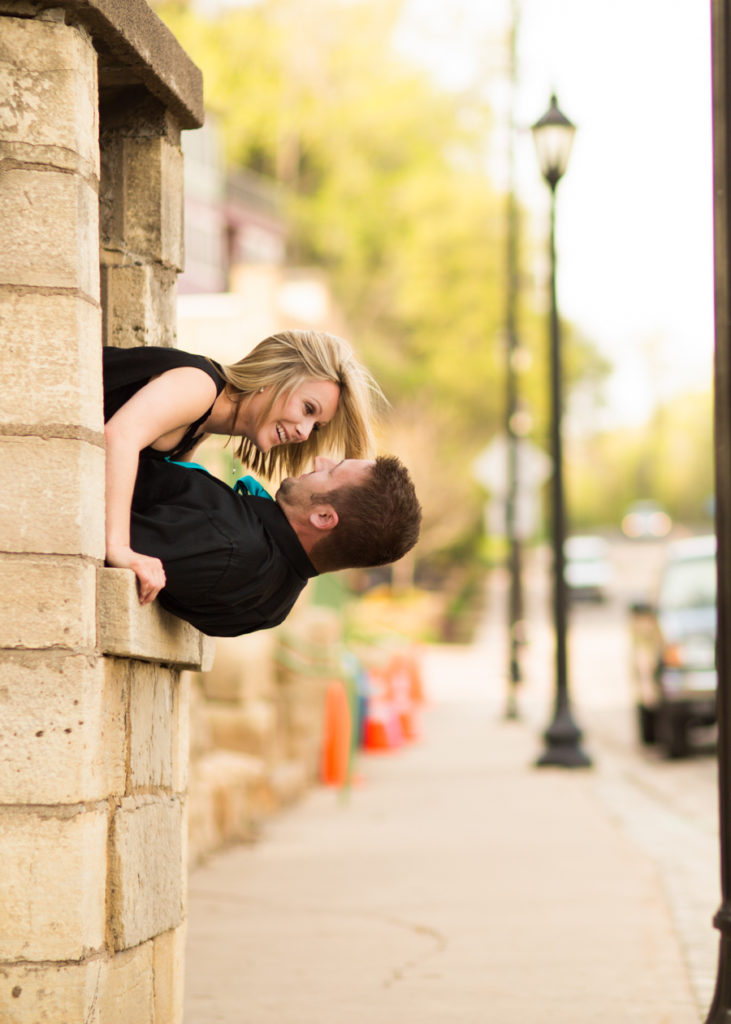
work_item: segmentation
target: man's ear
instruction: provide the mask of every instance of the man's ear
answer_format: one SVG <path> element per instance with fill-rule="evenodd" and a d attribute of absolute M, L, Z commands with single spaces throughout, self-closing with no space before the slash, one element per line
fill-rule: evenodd
<path fill-rule="evenodd" d="M 337 511 L 330 504 L 323 504 L 316 507 L 309 515 L 309 522 L 317 531 L 327 531 L 331 530 L 337 526 L 339 519 Z"/>

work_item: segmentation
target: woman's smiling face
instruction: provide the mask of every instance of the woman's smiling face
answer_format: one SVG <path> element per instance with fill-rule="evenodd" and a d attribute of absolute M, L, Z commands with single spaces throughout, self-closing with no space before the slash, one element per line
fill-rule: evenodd
<path fill-rule="evenodd" d="M 339 387 L 333 382 L 320 379 L 307 379 L 293 389 L 279 396 L 267 413 L 266 409 L 272 390 L 268 388 L 253 395 L 245 408 L 246 420 L 250 428 L 242 431 L 262 453 L 266 453 L 276 446 L 303 442 L 308 439 L 313 430 L 328 423 L 335 415 L 339 399 Z"/>

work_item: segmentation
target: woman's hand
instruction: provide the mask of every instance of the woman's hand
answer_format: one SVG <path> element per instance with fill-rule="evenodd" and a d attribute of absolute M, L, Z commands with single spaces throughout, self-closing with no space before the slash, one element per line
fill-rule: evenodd
<path fill-rule="evenodd" d="M 138 592 L 141 606 L 151 603 L 165 586 L 166 578 L 162 562 L 156 558 L 138 553 L 129 548 L 119 548 L 112 551 L 107 550 L 106 563 L 111 566 L 119 568 L 129 568 L 133 570 L 137 578 Z"/>

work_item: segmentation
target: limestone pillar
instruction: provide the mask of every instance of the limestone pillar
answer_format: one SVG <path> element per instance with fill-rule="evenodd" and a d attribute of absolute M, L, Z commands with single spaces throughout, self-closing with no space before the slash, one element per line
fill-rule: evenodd
<path fill-rule="evenodd" d="M 177 1024 L 181 1021 L 185 902 L 185 800 L 187 769 L 187 697 L 179 671 L 211 662 L 208 644 L 195 630 L 154 606 L 140 609 L 131 572 L 104 568 L 104 455 L 101 368 L 102 337 L 119 344 L 174 342 L 174 277 L 182 262 L 182 183 L 179 128 L 200 125 L 200 77 L 169 34 L 143 1 L 0 2 L 0 375 L 0 1012 L 0 1020 L 13 1024 L 48 1021 L 84 1024 Z M 100 157 L 100 109 L 109 128 L 104 174 Z"/>
<path fill-rule="evenodd" d="M 183 266 L 183 169 L 179 122 L 162 104 L 143 90 L 132 89 L 107 108 L 102 108 L 101 139 L 101 272 L 104 316 L 104 343 L 121 347 L 140 345 L 174 345 L 176 320 L 176 279 Z"/>

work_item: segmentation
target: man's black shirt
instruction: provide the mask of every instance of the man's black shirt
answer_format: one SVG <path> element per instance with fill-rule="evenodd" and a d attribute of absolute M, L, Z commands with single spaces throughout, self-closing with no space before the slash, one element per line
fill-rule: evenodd
<path fill-rule="evenodd" d="M 162 559 L 166 575 L 166 585 L 157 598 L 165 608 L 211 636 L 237 635 L 277 625 L 285 619 L 308 580 L 317 573 L 279 505 L 271 499 L 238 494 L 218 479 L 203 471 L 156 460 L 141 459 L 132 503 L 131 546 L 135 551 Z"/>

